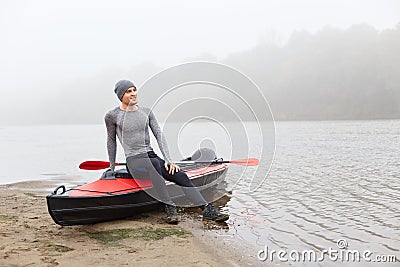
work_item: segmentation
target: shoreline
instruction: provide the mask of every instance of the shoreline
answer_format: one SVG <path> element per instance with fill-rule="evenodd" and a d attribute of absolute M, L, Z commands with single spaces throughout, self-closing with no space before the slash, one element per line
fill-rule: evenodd
<path fill-rule="evenodd" d="M 196 209 L 178 212 L 182 221 L 177 225 L 169 225 L 164 222 L 165 213 L 157 210 L 126 219 L 89 225 L 63 227 L 55 224 L 48 213 L 45 196 L 51 192 L 43 189 L 55 185 L 50 181 L 33 181 L 4 185 L 0 185 L 0 196 L 2 200 L 0 206 L 0 266 L 58 266 L 83 265 L 88 266 L 95 265 L 99 266 L 122 265 L 130 266 L 134 265 L 149 266 L 256 266 L 250 259 L 241 255 L 242 249 L 225 239 L 219 232 L 223 232 L 223 226 L 215 224 L 202 222 Z"/>

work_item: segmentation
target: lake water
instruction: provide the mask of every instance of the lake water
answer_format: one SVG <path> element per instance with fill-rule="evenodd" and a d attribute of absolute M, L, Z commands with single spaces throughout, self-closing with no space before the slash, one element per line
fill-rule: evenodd
<path fill-rule="evenodd" d="M 373 261 L 377 255 L 400 255 L 400 120 L 374 121 L 276 122 L 276 147 L 274 163 L 266 180 L 258 190 L 250 193 L 248 185 L 252 175 L 261 176 L 268 172 L 269 164 L 262 164 L 257 170 L 253 167 L 245 169 L 241 166 L 231 165 L 227 176 L 228 188 L 233 192 L 227 206 L 230 214 L 229 229 L 222 234 L 227 240 L 235 239 L 255 253 L 251 256 L 257 260 L 257 252 L 267 246 L 269 250 L 299 251 L 310 250 L 318 252 L 331 248 L 338 249 L 336 242 L 341 239 L 348 244 L 348 249 L 371 252 Z M 105 129 L 103 125 L 73 126 L 6 127 L 0 128 L 1 171 L 0 184 L 31 180 L 49 180 L 69 185 L 91 181 L 98 178 L 102 171 L 83 171 L 78 169 L 79 162 L 90 159 L 107 160 L 105 141 Z M 199 123 L 191 126 L 193 131 L 182 132 L 179 142 L 179 149 L 182 155 L 188 156 L 196 147 L 199 141 L 209 136 L 214 142 L 218 155 L 229 158 L 233 155 L 242 156 L 231 151 L 243 150 L 243 154 L 256 157 L 263 146 L 257 133 L 257 124 L 246 123 L 250 144 L 248 148 L 245 143 L 233 144 L 209 124 Z M 297 262 L 290 259 L 286 262 L 279 261 L 275 256 L 273 263 L 280 265 L 310 266 L 351 265 L 355 264 L 326 259 L 322 262 Z M 123 154 L 119 148 L 118 160 L 123 161 Z M 267 260 L 260 265 L 269 265 L 272 261 Z"/>

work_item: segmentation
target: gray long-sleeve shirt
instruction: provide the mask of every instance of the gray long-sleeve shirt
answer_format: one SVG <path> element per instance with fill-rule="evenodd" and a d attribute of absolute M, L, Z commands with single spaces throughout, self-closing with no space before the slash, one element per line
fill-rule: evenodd
<path fill-rule="evenodd" d="M 134 111 L 125 111 L 120 109 L 120 107 L 116 107 L 105 115 L 105 122 L 107 130 L 107 148 L 110 164 L 110 168 L 114 170 L 117 149 L 116 136 L 117 136 L 124 150 L 125 157 L 135 156 L 141 154 L 146 153 L 153 150 L 150 144 L 149 127 L 152 131 L 156 139 L 162 154 L 166 162 L 172 162 L 170 157 L 166 140 L 156 119 L 153 113 L 149 108 L 143 107 L 138 107 L 138 109 Z"/>

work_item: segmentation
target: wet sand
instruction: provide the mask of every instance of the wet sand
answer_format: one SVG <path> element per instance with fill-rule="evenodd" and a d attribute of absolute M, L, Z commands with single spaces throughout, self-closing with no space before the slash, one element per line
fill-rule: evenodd
<path fill-rule="evenodd" d="M 247 265 L 246 260 L 232 252 L 231 248 L 226 247 L 210 229 L 221 229 L 224 225 L 208 224 L 202 222 L 198 212 L 194 210 L 187 210 L 179 214 L 182 221 L 178 226 L 165 224 L 164 218 L 165 214 L 161 211 L 155 211 L 143 214 L 133 218 L 91 225 L 62 227 L 54 223 L 48 213 L 45 196 L 50 192 L 42 189 L 50 187 L 49 181 L 29 182 L 29 190 L 23 189 L 27 184 L 0 185 L 0 196 L 1 200 L 0 209 L 0 266 L 146 266 L 242 266 Z"/>

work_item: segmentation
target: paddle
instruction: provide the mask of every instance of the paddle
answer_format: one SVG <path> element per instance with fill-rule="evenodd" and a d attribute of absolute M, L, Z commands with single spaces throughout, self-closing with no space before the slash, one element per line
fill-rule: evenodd
<path fill-rule="evenodd" d="M 80 169 L 89 170 L 98 170 L 108 168 L 110 167 L 110 162 L 104 161 L 83 161 L 79 166 Z M 126 165 L 126 163 L 115 163 L 115 167 L 116 166 Z"/>
<path fill-rule="evenodd" d="M 247 166 L 255 166 L 259 164 L 259 160 L 256 158 L 250 158 L 246 159 L 243 159 L 226 161 L 220 160 L 202 162 L 196 161 L 192 161 L 174 162 L 178 164 L 181 163 L 193 163 L 191 164 L 198 163 L 217 163 L 215 164 L 224 163 L 228 163 Z M 105 161 L 84 161 L 86 162 L 82 162 L 79 166 L 80 169 L 91 170 L 98 170 L 102 169 L 109 168 L 110 164 L 109 162 Z M 126 165 L 126 163 L 115 163 L 115 167 L 116 166 Z"/>

